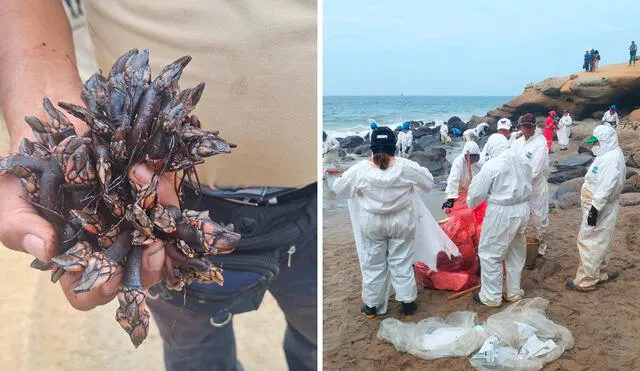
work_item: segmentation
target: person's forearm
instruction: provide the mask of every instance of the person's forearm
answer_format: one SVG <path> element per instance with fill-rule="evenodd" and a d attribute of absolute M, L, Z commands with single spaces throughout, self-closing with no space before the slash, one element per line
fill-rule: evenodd
<path fill-rule="evenodd" d="M 30 129 L 24 120 L 25 115 L 41 115 L 43 96 L 49 97 L 56 106 L 58 101 L 80 103 L 81 82 L 78 74 L 70 25 L 61 2 L 53 0 L 2 0 L 0 4 L 0 34 L 3 38 L 0 42 L 0 103 L 11 138 L 11 147 L 15 150 L 21 137 L 33 137 Z"/>

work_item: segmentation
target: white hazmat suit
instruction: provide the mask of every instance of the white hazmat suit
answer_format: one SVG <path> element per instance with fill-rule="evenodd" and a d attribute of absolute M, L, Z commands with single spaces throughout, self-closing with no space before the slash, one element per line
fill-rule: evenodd
<path fill-rule="evenodd" d="M 402 148 L 403 148 L 403 156 L 401 157 L 407 158 L 411 155 L 412 149 L 413 139 L 413 135 L 411 130 L 405 130 L 404 133 Z"/>
<path fill-rule="evenodd" d="M 479 137 L 483 135 L 486 129 L 491 125 L 487 124 L 489 123 L 483 122 L 479 124 L 473 129 Z"/>
<path fill-rule="evenodd" d="M 568 145 L 571 132 L 572 119 L 570 115 L 566 114 L 559 120 L 558 125 L 559 128 L 556 133 L 558 138 L 558 142 L 562 149 L 566 149 Z"/>
<path fill-rule="evenodd" d="M 440 130 L 439 130 L 442 144 L 446 144 L 448 143 L 452 140 L 451 139 L 448 134 L 449 129 L 447 125 L 443 123 L 440 127 Z"/>
<path fill-rule="evenodd" d="M 609 126 L 615 128 L 619 123 L 619 117 L 617 112 L 615 110 L 612 114 L 610 110 L 607 110 L 604 114 L 602 120 L 602 125 Z"/>
<path fill-rule="evenodd" d="M 503 285 L 502 264 L 504 260 L 506 271 L 506 293 L 505 298 L 509 301 L 519 300 L 525 294 L 520 286 L 523 269 L 526 257 L 526 247 L 524 234 L 530 211 L 527 201 L 531 193 L 531 167 L 529 162 L 511 150 L 505 137 L 500 134 L 493 134 L 485 146 L 489 159 L 471 183 L 468 193 L 467 203 L 470 208 L 474 208 L 488 198 L 488 205 L 483 223 L 478 252 L 481 268 L 481 284 L 480 299 L 485 305 L 496 307 L 502 304 Z"/>
<path fill-rule="evenodd" d="M 479 135 L 476 131 L 476 130 L 472 128 L 473 129 L 468 129 L 463 132 L 463 140 L 466 142 L 471 142 L 469 141 L 477 142 L 479 139 Z"/>
<path fill-rule="evenodd" d="M 417 296 L 417 290 L 413 267 L 413 254 L 416 220 L 413 205 L 416 188 L 429 192 L 433 186 L 433 177 L 429 171 L 412 161 L 397 157 L 395 163 L 384 171 L 380 169 L 367 160 L 362 161 L 352 167 L 336 180 L 332 190 L 340 197 L 354 198 L 359 205 L 359 223 L 362 235 L 364 248 L 358 251 L 361 264 L 363 282 L 362 299 L 367 306 L 380 308 L 386 304 L 388 295 L 387 288 L 387 276 L 391 273 L 391 283 L 396 293 L 396 300 L 406 303 L 413 302 Z"/>
<path fill-rule="evenodd" d="M 450 172 L 447 181 L 447 185 L 445 191 L 446 199 L 457 199 L 460 194 L 466 193 L 473 177 L 480 171 L 481 166 L 478 162 L 474 163 L 469 167 L 466 157 L 466 153 L 475 154 L 480 154 L 480 150 L 476 142 L 466 142 L 463 148 L 462 153 L 455 158 L 452 164 Z"/>
<path fill-rule="evenodd" d="M 398 132 L 397 137 L 396 143 L 397 153 L 397 157 L 405 157 L 404 155 L 405 149 L 405 143 L 406 133 L 402 130 Z"/>
<path fill-rule="evenodd" d="M 333 153 L 330 153 L 331 151 L 340 147 L 339 141 L 333 136 L 327 135 L 326 139 L 323 143 L 323 164 L 325 168 L 335 166 L 335 161 L 337 160 L 337 156 Z"/>
<path fill-rule="evenodd" d="M 593 135 L 599 140 L 599 149 L 595 145 L 593 150 L 596 156 L 587 173 L 581 191 L 581 199 L 583 219 L 578 235 L 577 242 L 580 258 L 580 264 L 573 284 L 583 289 L 594 289 L 597 282 L 609 279 L 606 270 L 606 258 L 610 251 L 616 220 L 619 213 L 619 204 L 618 200 L 624 185 L 626 177 L 626 167 L 623 153 L 618 144 L 617 134 L 613 128 L 605 125 L 599 125 L 594 130 Z M 588 213 L 592 206 L 598 210 L 596 225 L 592 227 L 587 224 Z"/>
<path fill-rule="evenodd" d="M 544 234 L 549 225 L 549 192 L 548 183 L 549 157 L 546 139 L 541 135 L 534 134 L 527 140 L 524 135 L 513 142 L 512 147 L 514 151 L 524 157 L 531 164 L 532 170 L 532 193 L 529 202 L 531 212 L 528 226 L 532 235 L 540 241 L 539 249 L 539 253 L 543 255 L 546 253 L 546 243 L 544 243 Z"/>

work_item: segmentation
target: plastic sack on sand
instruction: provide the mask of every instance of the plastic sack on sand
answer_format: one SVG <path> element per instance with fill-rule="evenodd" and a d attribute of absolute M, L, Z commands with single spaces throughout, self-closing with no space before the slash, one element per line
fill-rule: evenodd
<path fill-rule="evenodd" d="M 567 350 L 572 348 L 574 344 L 574 339 L 571 333 L 567 328 L 552 321 L 546 316 L 545 311 L 549 304 L 548 299 L 538 298 L 524 299 L 511 305 L 504 310 L 489 317 L 483 327 L 489 336 L 478 353 L 473 356 L 470 360 L 471 365 L 478 370 L 516 370 L 520 371 L 539 370 L 547 363 L 556 360 Z"/>
<path fill-rule="evenodd" d="M 409 353 L 420 358 L 428 360 L 447 357 L 468 356 L 481 346 L 486 337 L 485 331 L 478 324 L 477 314 L 472 312 L 455 312 L 448 315 L 444 320 L 440 317 L 431 317 L 416 323 L 405 323 L 393 318 L 387 318 L 382 320 L 377 334 L 378 338 L 392 343 L 398 351 Z"/>

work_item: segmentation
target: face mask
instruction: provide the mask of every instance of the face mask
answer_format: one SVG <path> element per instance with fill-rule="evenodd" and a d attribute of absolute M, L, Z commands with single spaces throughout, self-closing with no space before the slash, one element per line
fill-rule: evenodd
<path fill-rule="evenodd" d="M 478 162 L 480 158 L 480 154 L 470 154 L 470 162 L 472 163 L 476 163 Z"/>
<path fill-rule="evenodd" d="M 595 156 L 599 156 L 602 152 L 601 147 L 599 146 L 593 146 L 591 150 L 592 152 Z"/>

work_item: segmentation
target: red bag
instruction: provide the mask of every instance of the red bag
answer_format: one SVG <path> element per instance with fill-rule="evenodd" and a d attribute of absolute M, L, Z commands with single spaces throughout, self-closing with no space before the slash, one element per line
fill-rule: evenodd
<path fill-rule="evenodd" d="M 417 281 L 423 286 L 443 290 L 460 291 L 477 285 L 479 281 L 478 273 L 479 263 L 477 255 L 481 226 L 486 210 L 487 205 L 486 201 L 474 209 L 469 209 L 466 203 L 466 194 L 461 194 L 454 203 L 454 207 L 448 211 L 448 216 L 440 225 L 443 230 L 459 249 L 461 255 L 450 259 L 445 252 L 438 253 L 437 264 L 438 271 L 434 271 L 425 264 L 418 262 L 414 266 Z"/>

